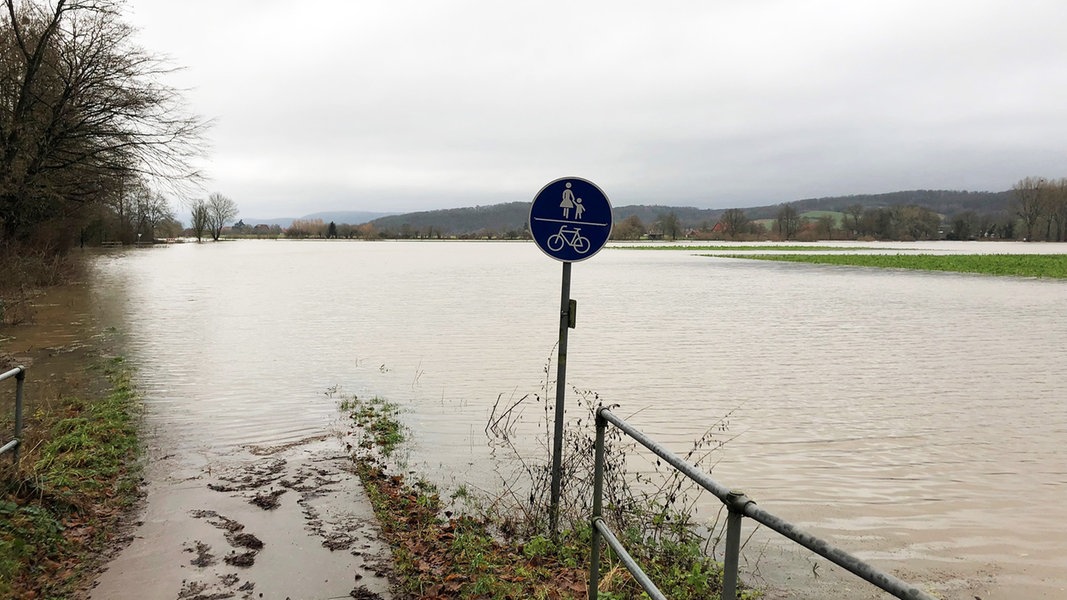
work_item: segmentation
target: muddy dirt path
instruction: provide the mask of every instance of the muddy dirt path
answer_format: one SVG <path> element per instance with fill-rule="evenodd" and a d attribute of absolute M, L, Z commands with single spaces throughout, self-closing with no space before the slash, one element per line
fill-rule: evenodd
<path fill-rule="evenodd" d="M 281 600 L 351 598 L 388 598 L 390 558 L 387 546 L 380 540 L 374 516 L 338 435 L 322 435 L 276 448 L 246 447 L 207 461 L 167 454 L 164 447 L 149 447 L 145 507 L 130 532 L 131 542 L 108 564 L 88 595 L 95 600 L 155 599 L 194 600 L 250 599 Z"/>

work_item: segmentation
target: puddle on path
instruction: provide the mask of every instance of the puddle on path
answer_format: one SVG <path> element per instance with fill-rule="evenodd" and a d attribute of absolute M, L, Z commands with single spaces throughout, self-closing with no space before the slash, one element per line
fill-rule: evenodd
<path fill-rule="evenodd" d="M 246 447 L 206 464 L 164 453 L 164 448 L 149 449 L 145 510 L 132 533 L 133 538 L 97 580 L 89 596 L 94 600 L 118 600 L 150 598 L 184 600 L 273 599 L 388 598 L 390 553 L 380 538 L 373 512 L 337 436 L 321 436 L 276 448 Z"/>

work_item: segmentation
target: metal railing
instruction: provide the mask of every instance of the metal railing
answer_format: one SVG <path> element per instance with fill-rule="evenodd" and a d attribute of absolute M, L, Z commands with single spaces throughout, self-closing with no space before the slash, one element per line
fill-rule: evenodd
<path fill-rule="evenodd" d="M 838 565 L 861 578 L 898 598 L 906 600 L 934 600 L 934 598 L 914 586 L 878 569 L 821 539 L 798 529 L 792 524 L 760 508 L 742 492 L 731 490 L 712 479 L 707 474 L 673 454 L 605 408 L 597 409 L 591 558 L 589 581 L 589 599 L 597 600 L 599 582 L 601 537 L 616 554 L 649 596 L 657 600 L 666 600 L 663 595 L 621 544 L 602 518 L 602 500 L 605 456 L 604 443 L 606 425 L 610 423 L 664 460 L 718 498 L 728 509 L 723 575 L 722 600 L 736 600 L 742 517 L 748 517 Z"/>
<path fill-rule="evenodd" d="M 23 410 L 23 392 L 26 368 L 22 366 L 18 366 L 0 375 L 0 382 L 13 377 L 17 380 L 16 389 L 14 439 L 4 444 L 0 449 L 0 455 L 9 451 L 13 451 L 13 462 L 17 464 L 19 455 L 19 449 L 23 426 L 22 408 Z"/>

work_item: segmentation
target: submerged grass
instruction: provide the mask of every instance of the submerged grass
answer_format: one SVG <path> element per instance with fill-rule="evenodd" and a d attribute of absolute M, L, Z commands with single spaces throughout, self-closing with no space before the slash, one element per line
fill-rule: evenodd
<path fill-rule="evenodd" d="M 1032 254 L 1020 255 L 998 254 L 976 255 L 932 255 L 926 254 L 910 255 L 867 255 L 849 254 L 845 255 L 731 255 L 724 258 L 732 258 L 835 265 L 956 272 L 1003 276 L 1050 278 L 1067 278 L 1067 255 L 1044 255 Z"/>
<path fill-rule="evenodd" d="M 579 598 L 585 594 L 587 573 L 580 567 L 583 551 L 573 544 L 556 545 L 543 538 L 532 539 L 525 543 L 494 534 L 497 529 L 491 521 L 479 516 L 458 514 L 447 509 L 436 487 L 420 478 L 388 473 L 386 461 L 406 438 L 396 405 L 377 398 L 366 400 L 345 396 L 340 406 L 359 428 L 362 437 L 355 455 L 356 471 L 366 489 L 383 532 L 392 549 L 395 584 L 403 594 L 424 599 L 445 598 Z M 468 494 L 464 489 L 456 497 Z"/>
<path fill-rule="evenodd" d="M 544 490 L 530 492 L 530 504 L 518 499 L 514 487 L 493 498 L 460 486 L 446 502 L 435 486 L 411 474 L 391 474 L 386 461 L 386 446 L 391 456 L 406 437 L 394 405 L 376 398 L 367 402 L 348 396 L 340 404 L 359 427 L 362 437 L 355 455 L 356 470 L 366 490 L 393 555 L 395 584 L 403 595 L 420 598 L 579 599 L 587 596 L 590 538 L 589 513 L 582 508 L 560 518 L 566 525 L 553 541 L 542 530 L 546 517 L 534 506 Z M 669 501 L 632 508 L 652 524 L 652 529 L 633 525 L 621 532 L 629 548 L 664 593 L 673 598 L 709 598 L 721 593 L 722 566 L 706 555 L 706 549 L 674 506 L 676 489 L 671 487 Z M 609 600 L 643 597 L 639 586 L 619 560 L 604 549 L 599 597 Z M 756 591 L 739 592 L 739 598 L 757 598 Z M 591 477 L 591 473 L 571 472 L 569 478 Z"/>
<path fill-rule="evenodd" d="M 102 370 L 110 382 L 110 391 L 96 399 L 65 398 L 61 407 L 49 414 L 37 415 L 30 425 L 39 432 L 26 438 L 36 443 L 27 447 L 17 468 L 7 468 L 0 484 L 0 598 L 63 598 L 71 594 L 100 556 L 122 515 L 138 497 L 138 471 L 134 463 L 138 450 L 136 411 L 137 399 L 121 359 L 109 360 Z"/>
<path fill-rule="evenodd" d="M 364 400 L 354 396 L 343 397 L 340 403 L 340 410 L 348 414 L 362 434 L 361 449 L 375 449 L 388 459 L 405 440 L 404 430 L 399 420 L 399 406 L 378 397 Z"/>
<path fill-rule="evenodd" d="M 59 285 L 75 278 L 81 267 L 80 263 L 68 256 L 45 249 L 37 249 L 9 242 L 0 242 L 0 256 L 5 257 L 0 263 L 0 326 L 15 325 L 34 320 L 33 299 L 39 294 L 41 289 Z"/>
<path fill-rule="evenodd" d="M 796 245 L 777 244 L 751 245 L 741 243 L 732 245 L 612 245 L 611 249 L 638 250 L 689 251 L 711 251 L 734 252 L 767 251 L 817 251 L 821 252 L 854 251 L 855 248 L 832 246 Z"/>

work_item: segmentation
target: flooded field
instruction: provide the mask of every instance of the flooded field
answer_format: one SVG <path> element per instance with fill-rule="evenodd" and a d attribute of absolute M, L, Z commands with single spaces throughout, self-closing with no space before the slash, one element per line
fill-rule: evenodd
<path fill-rule="evenodd" d="M 578 327 L 570 332 L 568 382 L 620 407 L 616 412 L 670 447 L 683 451 L 710 428 L 726 423 L 713 463 L 713 477 L 755 498 L 761 506 L 948 598 L 1062 598 L 1067 596 L 1067 461 L 1061 449 L 1067 440 L 1067 382 L 1060 373 L 1067 362 L 1067 282 L 783 264 L 609 248 L 573 269 L 572 297 L 578 301 Z M 314 438 L 337 423 L 336 386 L 352 394 L 379 394 L 402 405 L 414 440 L 409 463 L 445 485 L 493 486 L 495 477 L 483 431 L 493 403 L 541 391 L 557 337 L 560 267 L 528 243 L 455 243 L 235 242 L 113 252 L 92 258 L 92 319 L 121 335 L 144 392 L 151 445 L 174 460 L 173 472 L 201 472 L 211 464 L 223 469 L 249 446 L 277 446 Z M 805 597 L 881 597 L 851 579 L 837 579 L 830 568 L 757 532 L 746 549 L 749 579 Z M 1051 245 L 999 244 L 976 250 L 1002 252 L 1061 249 Z M 968 251 L 969 245 L 928 244 L 937 251 Z M 538 440 L 529 436 L 530 452 L 538 452 Z M 710 503 L 699 513 L 714 517 Z"/>

